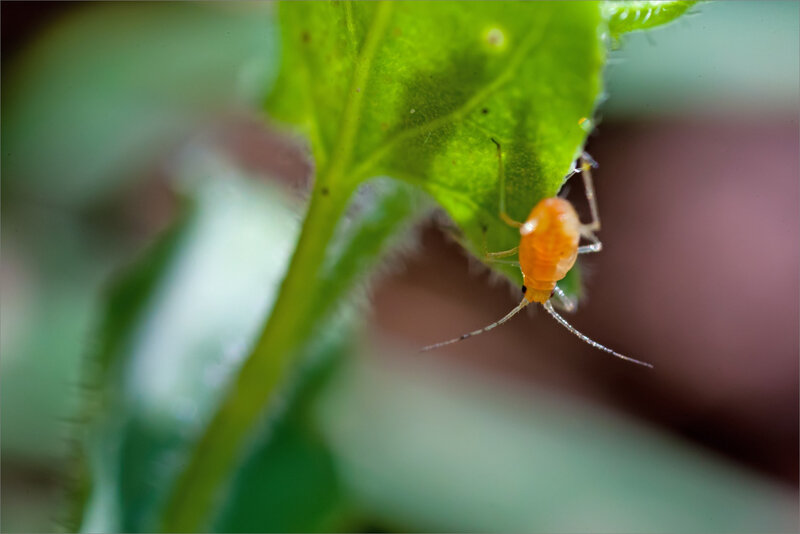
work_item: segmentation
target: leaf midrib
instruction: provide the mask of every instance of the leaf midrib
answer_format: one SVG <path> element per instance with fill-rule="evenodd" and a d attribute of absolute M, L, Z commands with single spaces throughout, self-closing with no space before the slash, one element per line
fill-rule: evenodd
<path fill-rule="evenodd" d="M 338 142 L 333 152 L 333 160 L 329 169 L 320 173 L 320 183 L 333 184 L 341 180 L 349 168 L 356 136 L 360 122 L 362 104 L 373 60 L 379 44 L 385 34 L 393 4 L 392 2 L 385 1 L 379 3 L 366 34 L 365 40 L 360 55 L 356 60 L 353 76 L 341 118 L 337 138 Z M 358 181 L 356 174 L 350 181 L 354 183 Z"/>

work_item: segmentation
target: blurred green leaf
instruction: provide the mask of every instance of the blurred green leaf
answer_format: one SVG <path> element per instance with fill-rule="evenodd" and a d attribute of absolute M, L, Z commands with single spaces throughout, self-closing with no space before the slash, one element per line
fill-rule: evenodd
<path fill-rule="evenodd" d="M 800 90 L 800 12 L 793 3 L 780 1 L 754 2 L 701 2 L 676 24 L 670 24 L 651 32 L 639 32 L 624 36 L 624 47 L 612 53 L 607 79 L 608 99 L 602 106 L 603 116 L 627 120 L 640 120 L 644 118 L 684 116 L 706 121 L 712 118 L 753 117 L 791 120 L 796 117 Z"/>
<path fill-rule="evenodd" d="M 163 273 L 179 250 L 195 215 L 196 204 L 185 198 L 181 213 L 173 225 L 150 246 L 146 253 L 120 275 L 104 297 L 103 308 L 98 314 L 102 322 L 95 329 L 98 335 L 91 351 L 84 355 L 83 365 L 77 367 L 82 373 L 83 388 L 79 397 L 83 404 L 72 412 L 81 414 L 78 429 L 73 431 L 79 441 L 90 437 L 83 450 L 77 450 L 77 456 L 69 474 L 69 491 L 63 521 L 69 530 L 77 530 L 81 524 L 91 524 L 90 530 L 103 530 L 105 526 L 118 524 L 122 507 L 117 501 L 124 492 L 117 489 L 117 479 L 122 477 L 116 463 L 115 452 L 109 453 L 107 444 L 120 442 L 118 435 L 124 432 L 125 425 L 134 426 L 119 399 L 119 355 L 129 350 L 136 331 L 132 326 L 142 321 Z M 94 486 L 95 498 L 86 516 Z M 134 506 L 138 509 L 142 503 L 137 502 Z"/>
<path fill-rule="evenodd" d="M 97 360 L 102 391 L 90 399 L 95 403 L 89 452 L 94 482 L 84 517 L 84 529 L 95 531 L 144 531 L 154 529 L 168 492 L 197 437 L 207 423 L 231 377 L 246 354 L 275 295 L 297 231 L 296 213 L 281 190 L 247 180 L 223 161 L 191 153 L 182 169 L 190 199 L 185 216 L 112 291 Z M 273 415 L 277 431 L 263 435 L 250 465 L 232 489 L 235 493 L 240 485 L 261 495 L 256 506 L 252 498 L 229 501 L 230 514 L 221 520 L 231 528 L 256 524 L 268 530 L 321 528 L 325 524 L 329 506 L 338 507 L 338 496 L 318 492 L 319 484 L 337 488 L 323 451 L 306 437 L 301 420 Z M 353 314 L 340 309 L 354 285 L 360 284 L 411 218 L 424 204 L 403 185 L 376 182 L 366 202 L 358 199 L 335 241 L 342 261 L 332 261 L 325 269 L 325 292 L 310 320 L 322 332 L 321 322 L 339 308 L 335 316 Z M 291 460 L 295 493 L 288 494 L 275 475 Z M 330 342 L 308 348 L 310 352 L 329 350 Z M 266 469 L 269 478 L 251 478 Z"/>
<path fill-rule="evenodd" d="M 68 421 L 78 404 L 76 397 L 79 379 L 78 367 L 98 308 L 95 300 L 100 278 L 108 272 L 120 241 L 111 244 L 103 229 L 94 228 L 70 214 L 32 205 L 6 204 L 4 199 L 2 214 L 2 300 L 0 304 L 0 370 L 3 386 L 0 390 L 0 419 L 3 455 L 6 460 L 14 459 L 49 469 L 57 465 L 67 450 Z"/>
<path fill-rule="evenodd" d="M 682 15 L 697 2 L 693 1 L 675 0 L 668 1 L 649 0 L 632 0 L 634 1 L 601 2 L 601 9 L 603 16 L 607 21 L 609 33 L 612 39 L 617 39 L 621 34 L 641 30 L 646 30 L 672 21 Z"/>
<path fill-rule="evenodd" d="M 358 506 L 379 528 L 397 531 L 460 532 L 796 532 L 798 527 L 796 494 L 788 488 L 778 487 L 679 441 L 595 407 L 543 391 L 473 376 L 446 366 L 412 360 L 407 352 L 381 345 L 381 357 L 351 361 L 335 375 L 315 401 L 317 425 L 330 447 L 343 482 Z"/>
<path fill-rule="evenodd" d="M 117 224 L 126 216 L 110 217 L 98 203 L 118 202 L 121 189 L 150 174 L 143 173 L 195 126 L 215 115 L 253 108 L 271 82 L 275 47 L 270 5 L 213 6 L 197 4 L 122 4 L 74 5 L 67 13 L 34 34 L 20 54 L 3 65 L 2 129 L 3 231 L 2 372 L 2 443 L 4 461 L 24 465 L 47 492 L 72 462 L 63 458 L 69 448 L 66 437 L 74 432 L 73 416 L 79 403 L 80 359 L 93 343 L 92 328 L 97 316 L 100 284 L 132 247 L 130 226 Z M 57 516 L 44 510 L 39 513 L 51 522 Z"/>
<path fill-rule="evenodd" d="M 143 4 L 120 3 L 85 5 L 47 28 L 4 74 L 2 109 L 4 186 L 21 189 L 56 205 L 80 206 L 109 197 L 121 186 L 141 176 L 143 171 L 166 147 L 213 114 L 252 106 L 269 87 L 273 72 L 275 44 L 269 5 L 256 3 L 227 5 L 187 3 Z"/>
<path fill-rule="evenodd" d="M 123 279 L 112 294 L 99 354 L 101 395 L 89 398 L 93 424 L 89 452 L 95 483 L 84 518 L 84 529 L 95 531 L 152 531 L 157 512 L 176 472 L 180 471 L 182 455 L 213 411 L 231 372 L 235 370 L 254 336 L 279 284 L 297 229 L 296 215 L 279 189 L 250 182 L 224 162 L 204 157 L 184 166 L 182 174 L 193 182 L 184 186 L 192 200 L 183 221 L 154 248 L 149 257 Z"/>

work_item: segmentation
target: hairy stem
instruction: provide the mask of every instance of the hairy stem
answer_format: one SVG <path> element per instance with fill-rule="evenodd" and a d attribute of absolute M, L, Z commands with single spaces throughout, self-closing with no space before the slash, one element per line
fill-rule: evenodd
<path fill-rule="evenodd" d="M 321 185 L 329 180 L 319 180 L 310 202 L 299 240 L 269 319 L 250 355 L 245 362 L 217 412 L 205 430 L 175 486 L 165 509 L 161 529 L 170 532 L 190 532 L 203 530 L 215 508 L 220 488 L 227 482 L 251 432 L 270 405 L 277 387 L 284 377 L 294 351 L 307 336 L 313 325 L 307 320 L 314 305 L 314 290 L 330 239 L 350 196 L 351 190 L 340 190 L 334 195 Z"/>
<path fill-rule="evenodd" d="M 178 479 L 163 514 L 162 530 L 175 532 L 198 531 L 203 529 L 214 510 L 221 487 L 229 478 L 244 446 L 259 418 L 265 415 L 276 388 L 283 378 L 295 352 L 313 327 L 315 290 L 328 245 L 352 191 L 364 176 L 348 176 L 363 101 L 372 60 L 386 29 L 392 7 L 391 2 L 381 2 L 377 8 L 355 67 L 332 158 L 319 173 L 300 237 L 270 317 L 255 346 L 193 452 L 187 465 Z"/>

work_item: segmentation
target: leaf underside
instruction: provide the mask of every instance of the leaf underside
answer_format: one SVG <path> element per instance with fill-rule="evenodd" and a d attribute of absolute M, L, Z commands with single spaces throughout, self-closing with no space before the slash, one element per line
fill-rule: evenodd
<path fill-rule="evenodd" d="M 485 251 L 507 250 L 518 244 L 518 233 L 499 219 L 498 163 L 492 137 L 503 146 L 506 181 L 507 212 L 515 220 L 523 220 L 540 199 L 556 195 L 594 124 L 592 117 L 602 92 L 602 73 L 610 36 L 615 39 L 623 32 L 649 28 L 672 20 L 690 7 L 691 2 L 620 2 L 609 5 L 590 2 L 443 2 L 395 2 L 386 7 L 374 2 L 286 3 L 279 6 L 284 66 L 265 106 L 273 118 L 299 126 L 308 136 L 318 168 L 323 168 L 339 148 L 341 125 L 350 119 L 358 122 L 344 181 L 357 181 L 383 174 L 420 186 L 442 206 L 463 232 L 463 243 L 481 258 Z M 518 269 L 494 265 L 516 281 L 520 280 Z M 355 109 L 344 104 L 353 96 L 361 103 Z"/>
<path fill-rule="evenodd" d="M 508 211 L 511 216 L 522 221 L 538 200 L 556 194 L 587 136 L 586 119 L 590 118 L 601 89 L 601 75 L 606 48 L 597 29 L 602 23 L 598 6 L 592 3 L 409 2 L 392 4 L 388 21 L 377 27 L 376 3 L 289 3 L 281 5 L 280 13 L 285 66 L 266 105 L 273 117 L 300 125 L 311 139 L 314 156 L 322 167 L 335 149 L 345 101 L 352 91 L 360 93 L 361 105 L 350 170 L 344 179 L 357 181 L 383 174 L 419 185 L 443 206 L 476 249 L 504 250 L 515 246 L 519 235 L 498 218 L 498 162 L 493 137 L 503 145 Z M 369 71 L 364 87 L 352 87 L 351 74 L 357 67 Z M 378 40 L 374 54 L 364 58 L 364 43 L 367 38 Z"/>

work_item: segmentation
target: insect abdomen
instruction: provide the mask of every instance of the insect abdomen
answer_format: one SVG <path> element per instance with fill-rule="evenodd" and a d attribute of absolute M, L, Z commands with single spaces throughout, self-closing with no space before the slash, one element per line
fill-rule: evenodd
<path fill-rule="evenodd" d="M 542 200 L 533 209 L 528 220 L 535 220 L 535 229 L 530 233 L 522 236 L 519 253 L 520 265 L 527 290 L 525 296 L 529 301 L 542 303 L 548 300 L 557 282 L 563 278 L 575 263 L 580 235 L 580 223 L 573 207 L 565 200 L 555 197 Z"/>

